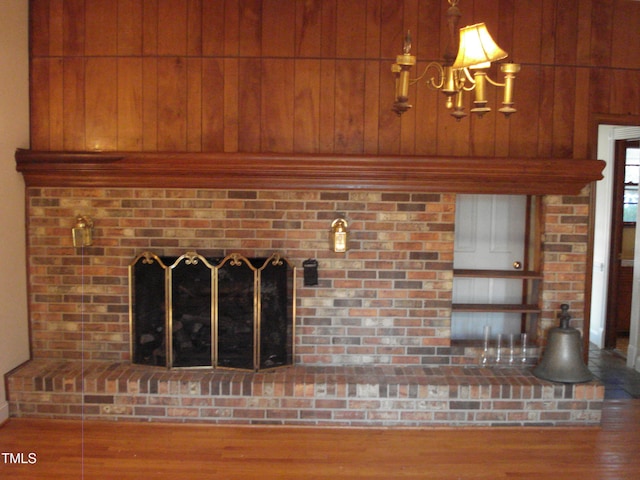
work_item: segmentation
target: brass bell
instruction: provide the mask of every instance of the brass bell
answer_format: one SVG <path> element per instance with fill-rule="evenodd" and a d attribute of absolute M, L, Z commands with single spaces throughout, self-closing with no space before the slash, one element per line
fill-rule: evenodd
<path fill-rule="evenodd" d="M 569 305 L 561 304 L 560 326 L 550 330 L 547 345 L 540 363 L 534 368 L 533 373 L 536 377 L 546 380 L 563 383 L 580 383 L 592 380 L 592 375 L 583 361 L 581 336 L 578 330 L 569 326 L 570 316 L 568 312 Z"/>

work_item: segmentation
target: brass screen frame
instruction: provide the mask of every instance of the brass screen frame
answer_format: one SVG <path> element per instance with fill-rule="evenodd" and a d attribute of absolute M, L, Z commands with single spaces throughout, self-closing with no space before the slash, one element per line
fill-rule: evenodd
<path fill-rule="evenodd" d="M 170 369 L 215 369 L 249 371 L 265 371 L 288 367 L 295 363 L 296 348 L 297 283 L 297 270 L 294 264 L 277 253 L 273 253 L 259 267 L 255 267 L 250 259 L 238 253 L 230 253 L 214 265 L 205 257 L 194 251 L 189 251 L 178 257 L 170 265 L 166 265 L 156 253 L 146 251 L 138 255 L 128 267 L 129 277 L 129 309 L 130 361 L 135 364 L 134 342 L 136 341 L 134 303 L 135 267 L 138 262 L 149 263 L 157 262 L 164 269 L 165 307 L 165 365 L 160 367 Z M 210 365 L 192 366 L 175 366 L 173 347 L 173 294 L 172 289 L 173 271 L 183 260 L 188 265 L 202 262 L 211 272 L 211 360 Z M 225 366 L 220 365 L 218 328 L 219 324 L 218 298 L 219 290 L 219 271 L 224 265 L 239 266 L 246 263 L 253 275 L 253 364 L 251 369 Z M 261 327 L 262 321 L 261 274 L 270 264 L 277 266 L 285 264 L 290 270 L 291 282 L 287 281 L 287 329 L 291 328 L 286 340 L 286 348 L 287 352 L 285 364 L 261 368 Z"/>
<path fill-rule="evenodd" d="M 167 361 L 169 368 L 174 369 L 184 368 L 195 369 L 211 368 L 212 365 L 190 366 L 174 366 L 173 334 L 173 270 L 184 260 L 186 265 L 196 265 L 200 260 L 210 270 L 211 288 L 210 315 L 212 326 L 211 338 L 212 350 L 212 359 L 215 337 L 213 329 L 214 301 L 218 297 L 213 295 L 214 289 L 214 283 L 217 276 L 217 271 L 215 266 L 211 265 L 205 257 L 194 251 L 190 251 L 178 257 L 168 269 L 166 273 L 165 296 L 167 300 L 166 318 L 165 320 L 167 327 L 167 338 L 166 347 Z"/>

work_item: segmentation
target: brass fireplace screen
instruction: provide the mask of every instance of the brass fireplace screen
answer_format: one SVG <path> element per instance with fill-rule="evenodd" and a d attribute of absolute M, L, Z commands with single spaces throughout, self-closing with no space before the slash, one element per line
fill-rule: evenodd
<path fill-rule="evenodd" d="M 206 258 L 195 252 L 188 252 L 179 257 L 162 257 L 150 252 L 144 252 L 136 257 L 129 267 L 129 308 L 131 328 L 131 358 L 133 363 L 173 368 L 188 367 L 257 370 L 292 365 L 294 356 L 296 268 L 277 254 L 264 258 L 249 259 L 234 253 L 222 258 Z"/>

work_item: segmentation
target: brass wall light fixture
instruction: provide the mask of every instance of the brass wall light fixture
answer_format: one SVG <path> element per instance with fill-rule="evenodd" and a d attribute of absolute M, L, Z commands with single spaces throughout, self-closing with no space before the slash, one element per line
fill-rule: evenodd
<path fill-rule="evenodd" d="M 78 215 L 76 219 L 76 223 L 72 230 L 73 246 L 77 248 L 82 247 L 91 246 L 93 243 L 93 221 L 89 216 L 83 215 Z"/>
<path fill-rule="evenodd" d="M 348 249 L 348 242 L 349 238 L 348 223 L 344 218 L 337 218 L 332 222 L 329 236 L 331 250 L 337 253 L 345 253 Z"/>
<path fill-rule="evenodd" d="M 396 63 L 392 65 L 392 71 L 395 77 L 395 99 L 392 110 L 401 115 L 413 107 L 409 103 L 409 87 L 424 78 L 431 70 L 435 70 L 435 75 L 427 79 L 426 83 L 430 88 L 441 91 L 446 97 L 446 107 L 452 110 L 450 114 L 458 120 L 468 115 L 464 110 L 464 91 L 474 91 L 473 107 L 470 111 L 480 117 L 491 110 L 487 105 L 486 91 L 487 83 L 504 89 L 502 106 L 499 111 L 507 117 L 517 111 L 513 106 L 513 92 L 515 76 L 520 70 L 521 65 L 513 63 L 500 64 L 500 69 L 504 76 L 504 82 L 500 83 L 491 79 L 486 72 L 492 62 L 506 58 L 508 54 L 497 45 L 489 33 L 484 23 L 467 26 L 459 29 L 459 48 L 455 48 L 458 25 L 461 15 L 457 5 L 459 0 L 447 0 L 450 6 L 446 15 L 449 34 L 448 44 L 445 51 L 443 63 L 431 62 L 426 66 L 421 76 L 410 80 L 410 70 L 416 63 L 416 57 L 411 54 L 411 36 L 409 31 L 405 37 L 402 54 L 397 56 Z"/>

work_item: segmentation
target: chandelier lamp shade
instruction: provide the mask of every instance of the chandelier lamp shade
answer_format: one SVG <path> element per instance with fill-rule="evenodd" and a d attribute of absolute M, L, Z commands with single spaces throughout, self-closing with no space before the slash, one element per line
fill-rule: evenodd
<path fill-rule="evenodd" d="M 451 110 L 451 115 L 459 120 L 467 116 L 464 105 L 464 93 L 474 91 L 474 97 L 470 112 L 480 117 L 491 111 L 486 97 L 487 83 L 503 89 L 502 107 L 498 110 L 507 117 L 517 111 L 514 107 L 513 94 L 515 76 L 520 70 L 520 64 L 504 63 L 499 66 L 505 80 L 501 84 L 488 77 L 487 70 L 492 63 L 505 58 L 509 55 L 495 43 L 484 23 L 479 23 L 458 29 L 458 25 L 461 14 L 457 6 L 459 0 L 448 0 L 450 6 L 446 15 L 449 33 L 449 40 L 442 63 L 434 62 L 428 63 L 422 74 L 414 79 L 410 78 L 411 69 L 417 64 L 416 57 L 411 54 L 412 37 L 409 31 L 404 39 L 403 53 L 397 56 L 392 68 L 395 79 L 395 100 L 391 109 L 400 116 L 413 107 L 409 102 L 409 88 L 427 76 L 426 84 L 432 89 L 441 91 L 446 97 L 446 107 Z M 433 76 L 428 76 L 430 72 L 434 72 Z M 459 41 L 456 35 L 459 30 Z"/>
<path fill-rule="evenodd" d="M 489 33 L 484 23 L 479 23 L 474 25 L 464 27 L 460 29 L 460 42 L 456 59 L 452 67 L 453 69 L 470 68 L 487 68 L 491 62 L 506 58 L 509 55 L 497 45 Z"/>

